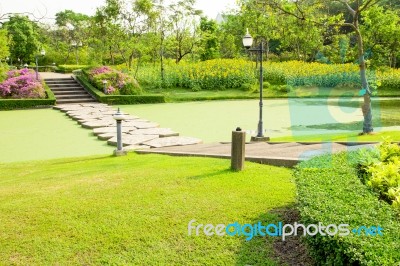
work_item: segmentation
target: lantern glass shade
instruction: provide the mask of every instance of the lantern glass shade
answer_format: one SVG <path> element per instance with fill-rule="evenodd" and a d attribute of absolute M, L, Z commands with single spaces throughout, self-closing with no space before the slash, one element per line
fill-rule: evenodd
<path fill-rule="evenodd" d="M 243 46 L 247 49 L 248 49 L 252 46 L 253 42 L 253 39 L 251 35 L 249 33 L 247 28 L 247 32 L 245 36 L 244 35 L 242 42 L 243 40 Z"/>
<path fill-rule="evenodd" d="M 120 110 L 119 108 L 117 113 L 113 115 L 113 119 L 117 121 L 121 121 L 126 119 L 124 118 L 126 118 L 124 114 L 120 112 Z"/>

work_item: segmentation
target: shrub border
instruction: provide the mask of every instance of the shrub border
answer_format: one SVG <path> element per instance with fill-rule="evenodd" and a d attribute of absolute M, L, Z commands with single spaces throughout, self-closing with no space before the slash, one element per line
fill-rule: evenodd
<path fill-rule="evenodd" d="M 297 186 L 299 210 L 303 224 L 316 224 L 320 222 L 325 225 L 332 224 L 349 224 L 351 229 L 361 226 L 381 226 L 384 230 L 384 235 L 375 237 L 363 235 L 359 236 L 351 233 L 346 237 L 334 236 L 323 236 L 319 235 L 304 238 L 311 247 L 311 251 L 319 265 L 400 265 L 400 240 L 400 228 L 397 214 L 390 205 L 378 199 L 376 195 L 363 184 L 358 177 L 355 164 L 357 152 L 320 156 L 299 164 L 296 168 L 294 174 Z"/>
<path fill-rule="evenodd" d="M 53 93 L 50 89 L 45 83 L 44 87 L 47 97 L 46 99 L 0 99 L 0 110 L 9 110 L 20 109 L 41 108 L 48 108 L 54 106 L 56 102 L 56 99 Z"/>
<path fill-rule="evenodd" d="M 82 75 L 74 76 L 72 77 L 78 81 L 87 92 L 95 98 L 98 102 L 114 105 L 121 104 L 119 105 L 140 104 L 164 103 L 166 102 L 164 95 L 107 95 L 90 84 L 89 80 Z"/>

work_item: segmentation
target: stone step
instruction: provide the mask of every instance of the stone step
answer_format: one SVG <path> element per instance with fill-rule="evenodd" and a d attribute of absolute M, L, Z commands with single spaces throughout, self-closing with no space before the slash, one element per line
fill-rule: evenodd
<path fill-rule="evenodd" d="M 54 79 L 44 79 L 45 82 L 59 82 L 68 81 L 75 80 L 72 78 L 56 78 Z"/>
<path fill-rule="evenodd" d="M 80 84 L 72 78 L 60 78 L 56 79 L 45 79 L 46 84 L 50 87 L 56 98 L 56 104 L 64 104 L 85 103 L 91 103 L 97 101 L 89 94 L 88 94 Z"/>
<path fill-rule="evenodd" d="M 86 92 L 82 90 L 60 90 L 58 91 L 53 91 L 53 92 L 55 96 L 62 95 L 66 95 L 80 93 L 85 93 L 86 95 Z"/>
<path fill-rule="evenodd" d="M 79 86 L 75 87 L 65 87 L 51 88 L 52 91 L 68 91 L 66 90 L 74 91 L 78 91 L 85 90 L 81 87 L 77 87 Z"/>
<path fill-rule="evenodd" d="M 51 88 L 67 87 L 76 87 L 80 85 L 77 83 L 68 83 L 70 84 L 65 83 L 51 84 L 45 83 Z"/>
<path fill-rule="evenodd" d="M 56 103 L 59 104 L 66 104 L 79 103 L 94 102 L 96 101 L 92 98 L 87 98 L 83 99 L 66 99 L 56 100 Z"/>
<path fill-rule="evenodd" d="M 61 95 L 56 95 L 56 99 L 58 100 L 65 99 L 83 99 L 88 98 L 92 99 L 93 98 L 89 95 L 84 93 L 81 93 L 77 94 Z"/>

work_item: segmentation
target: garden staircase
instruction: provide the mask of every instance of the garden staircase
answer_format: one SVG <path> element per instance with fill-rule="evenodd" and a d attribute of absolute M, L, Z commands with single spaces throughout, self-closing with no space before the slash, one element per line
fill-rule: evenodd
<path fill-rule="evenodd" d="M 56 104 L 84 103 L 91 102 L 96 102 L 94 98 L 88 93 L 85 90 L 76 80 L 72 78 L 59 78 L 45 79 L 45 82 L 49 87 L 54 94 L 56 98 Z"/>

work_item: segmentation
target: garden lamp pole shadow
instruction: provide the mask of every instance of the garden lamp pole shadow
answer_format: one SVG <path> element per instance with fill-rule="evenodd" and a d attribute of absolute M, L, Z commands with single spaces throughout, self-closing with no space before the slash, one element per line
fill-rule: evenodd
<path fill-rule="evenodd" d="M 253 43 L 253 39 L 251 35 L 249 33 L 247 28 L 247 30 L 246 34 L 243 38 L 243 46 L 250 52 L 254 52 L 258 54 L 260 58 L 260 71 L 259 84 L 260 88 L 259 89 L 260 93 L 259 106 L 259 116 L 258 129 L 257 136 L 253 136 L 250 141 L 269 141 L 270 139 L 269 137 L 265 137 L 264 135 L 263 124 L 263 62 L 264 44 L 263 40 L 261 41 L 259 46 L 256 48 L 251 48 L 251 47 Z"/>

